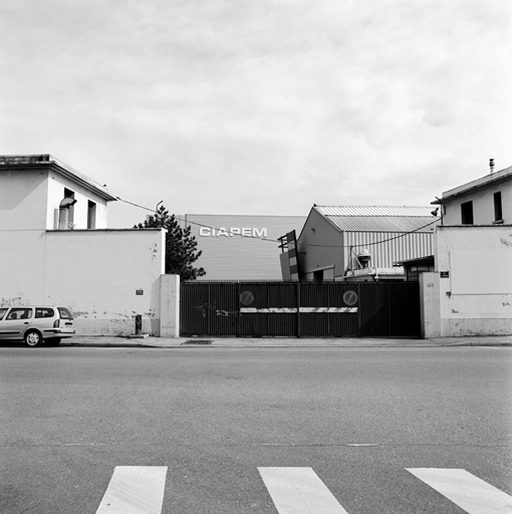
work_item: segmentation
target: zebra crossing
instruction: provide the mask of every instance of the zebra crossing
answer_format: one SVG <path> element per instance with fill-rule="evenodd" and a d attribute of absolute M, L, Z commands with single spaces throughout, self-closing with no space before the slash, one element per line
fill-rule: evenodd
<path fill-rule="evenodd" d="M 311 467 L 259 467 L 258 472 L 274 504 L 278 514 L 349 514 L 329 490 Z M 161 514 L 168 468 L 164 466 L 139 467 L 135 466 L 119 466 L 115 469 L 96 514 Z M 512 497 L 463 469 L 417 468 L 405 468 L 408 472 L 470 514 L 512 514 Z"/>

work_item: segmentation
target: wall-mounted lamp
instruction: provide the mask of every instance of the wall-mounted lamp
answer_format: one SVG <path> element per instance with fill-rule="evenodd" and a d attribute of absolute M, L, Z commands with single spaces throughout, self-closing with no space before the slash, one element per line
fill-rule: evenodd
<path fill-rule="evenodd" d="M 77 200 L 71 197 L 66 197 L 60 202 L 59 207 L 59 209 L 68 209 L 72 206 L 77 202 Z"/>

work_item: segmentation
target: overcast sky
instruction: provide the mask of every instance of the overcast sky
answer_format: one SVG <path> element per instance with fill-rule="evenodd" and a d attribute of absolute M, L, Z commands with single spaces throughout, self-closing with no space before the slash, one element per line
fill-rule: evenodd
<path fill-rule="evenodd" d="M 110 194 L 152 209 L 160 199 L 173 214 L 307 215 L 312 205 L 427 205 L 442 192 L 487 174 L 489 157 L 495 158 L 497 170 L 512 165 L 511 1 L 507 0 L 0 0 L 0 154 L 48 153 L 98 182 L 108 184 Z M 147 211 L 116 201 L 110 207 L 109 226 L 129 227 L 145 218 Z"/>

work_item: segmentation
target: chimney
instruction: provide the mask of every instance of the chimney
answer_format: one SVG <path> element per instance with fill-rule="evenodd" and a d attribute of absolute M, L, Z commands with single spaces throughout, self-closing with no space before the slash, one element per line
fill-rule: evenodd
<path fill-rule="evenodd" d="M 490 174 L 493 174 L 494 172 L 494 166 L 495 168 L 494 159 L 492 158 L 490 159 L 489 160 Z"/>

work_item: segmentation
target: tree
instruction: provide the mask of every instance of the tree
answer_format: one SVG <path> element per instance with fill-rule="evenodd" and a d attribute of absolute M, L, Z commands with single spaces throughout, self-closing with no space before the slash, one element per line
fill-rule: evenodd
<path fill-rule="evenodd" d="M 134 226 L 134 228 L 142 229 L 147 228 L 162 228 L 167 229 L 165 255 L 166 259 L 165 266 L 165 274 L 178 274 L 183 281 L 194 280 L 206 274 L 206 271 L 201 267 L 197 268 L 192 265 L 200 256 L 202 252 L 197 250 L 197 242 L 194 236 L 191 235 L 191 227 L 182 228 L 173 213 L 171 216 L 162 204 L 157 210 L 154 216 L 149 216 L 144 222 Z"/>

